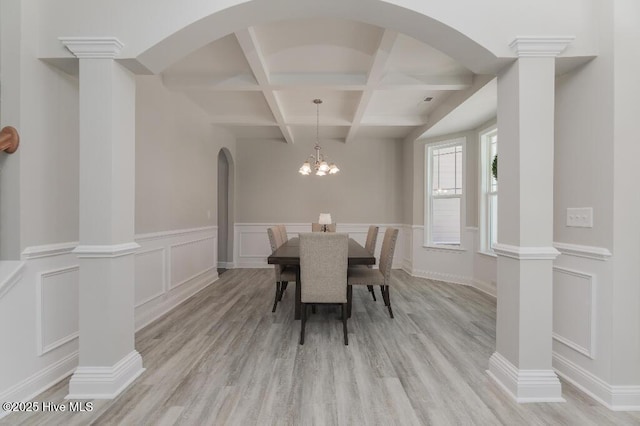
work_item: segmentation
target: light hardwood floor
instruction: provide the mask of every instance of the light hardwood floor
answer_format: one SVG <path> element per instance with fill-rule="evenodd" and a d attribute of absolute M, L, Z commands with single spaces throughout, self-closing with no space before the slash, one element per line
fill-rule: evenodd
<path fill-rule="evenodd" d="M 353 316 L 349 321 L 349 346 L 344 346 L 338 308 L 322 307 L 308 321 L 304 347 L 298 344 L 300 322 L 293 320 L 293 288 L 291 284 L 275 313 L 271 313 L 274 284 L 273 269 L 228 270 L 213 284 L 137 334 L 136 347 L 143 357 L 146 372 L 114 401 L 94 401 L 94 410 L 89 413 L 14 414 L 3 419 L 0 423 L 14 425 L 89 424 L 158 425 L 279 424 L 356 425 L 429 424 L 500 425 L 607 425 L 640 424 L 640 413 L 614 413 L 563 382 L 563 393 L 566 403 L 516 404 L 489 379 L 485 371 L 495 344 L 495 300 L 472 288 L 410 277 L 402 271 L 393 270 L 391 296 L 395 319 L 390 319 L 377 289 L 378 301 L 374 303 L 365 288 L 354 288 Z M 67 391 L 68 378 L 37 397 L 35 401 L 62 401 Z"/>

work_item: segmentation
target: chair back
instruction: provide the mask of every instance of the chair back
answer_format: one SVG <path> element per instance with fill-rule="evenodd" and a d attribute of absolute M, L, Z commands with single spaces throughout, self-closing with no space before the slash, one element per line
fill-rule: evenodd
<path fill-rule="evenodd" d="M 380 259 L 380 265 L 379 267 L 384 277 L 385 285 L 390 285 L 390 277 L 396 242 L 398 234 L 398 229 L 394 228 L 387 228 L 384 237 L 381 250 Z"/>
<path fill-rule="evenodd" d="M 312 223 L 312 232 L 322 232 L 323 230 L 323 225 L 322 225 L 318 223 Z M 337 225 L 336 223 L 332 223 L 325 226 L 327 226 L 327 232 L 336 232 Z"/>
<path fill-rule="evenodd" d="M 370 225 L 368 231 L 365 245 L 365 249 L 366 249 L 372 254 L 374 254 L 378 235 L 379 231 L 379 227 L 374 225 Z"/>
<path fill-rule="evenodd" d="M 347 279 L 348 257 L 348 235 L 343 233 L 300 233 L 300 240 L 301 301 L 305 303 L 347 303 Z"/>
<path fill-rule="evenodd" d="M 268 228 L 267 231 L 269 238 L 272 253 L 276 251 L 282 244 L 280 234 L 276 228 Z M 283 269 L 283 265 L 274 264 L 274 269 L 277 283 L 281 281 L 281 270 Z"/>
<path fill-rule="evenodd" d="M 288 237 L 285 225 L 276 225 L 276 227 L 278 231 L 280 234 L 280 238 L 283 244 L 284 243 L 288 241 Z"/>

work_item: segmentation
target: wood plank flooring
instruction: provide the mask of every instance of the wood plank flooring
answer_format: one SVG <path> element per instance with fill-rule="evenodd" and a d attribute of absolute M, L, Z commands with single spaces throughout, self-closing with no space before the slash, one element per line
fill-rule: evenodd
<path fill-rule="evenodd" d="M 1 420 L 0 424 L 23 425 L 83 425 L 87 424 L 124 425 L 272 425 L 452 425 L 625 425 L 640 424 L 640 413 L 613 412 L 563 382 L 565 403 L 515 404 L 485 373 L 495 344 L 495 300 L 472 288 L 415 278 L 395 269 L 392 274 L 391 299 L 396 319 L 390 320 L 377 287 L 378 302 L 374 302 L 365 288 L 354 288 L 353 316 L 349 321 L 349 346 L 344 346 L 338 308 L 320 307 L 308 320 L 304 347 L 298 344 L 300 322 L 293 320 L 294 287 L 290 285 L 275 313 L 271 313 L 275 285 L 273 269 L 227 270 L 219 280 L 136 334 L 136 348 L 141 353 L 146 372 L 115 400 L 95 402 L 91 413 L 57 413 L 13 414 Z M 33 400 L 62 402 L 68 388 L 67 378 Z"/>

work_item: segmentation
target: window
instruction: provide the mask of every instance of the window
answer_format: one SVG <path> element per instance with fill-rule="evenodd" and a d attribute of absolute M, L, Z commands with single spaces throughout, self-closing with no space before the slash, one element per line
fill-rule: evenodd
<path fill-rule="evenodd" d="M 481 183 L 482 187 L 481 214 L 481 252 L 493 254 L 492 246 L 497 242 L 498 186 L 498 182 L 493 175 L 492 168 L 494 160 L 497 155 L 497 147 L 498 138 L 497 129 L 493 128 L 485 132 L 480 135 L 481 143 L 481 170 L 482 176 Z"/>
<path fill-rule="evenodd" d="M 465 139 L 458 139 L 432 145 L 426 148 L 426 167 L 425 226 L 425 246 L 461 246 L 461 239 L 463 200 L 464 163 L 463 153 Z"/>

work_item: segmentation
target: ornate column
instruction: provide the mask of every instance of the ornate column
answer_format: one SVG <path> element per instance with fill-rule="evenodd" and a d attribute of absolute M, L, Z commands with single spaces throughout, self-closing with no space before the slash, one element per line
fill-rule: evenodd
<path fill-rule="evenodd" d="M 134 241 L 135 132 L 135 77 L 114 60 L 123 46 L 116 38 L 73 38 L 59 39 L 79 59 L 80 161 L 80 226 L 79 245 L 74 251 L 79 258 L 80 272 L 79 318 L 80 322 L 79 365 L 71 378 L 68 398 L 81 399 L 113 399 L 143 372 L 141 355 L 134 349 L 134 253 L 139 246 Z"/>
<path fill-rule="evenodd" d="M 559 253 L 553 246 L 553 165 L 554 141 L 555 57 L 567 47 L 572 37 L 557 38 L 518 38 L 511 43 L 519 58 L 498 74 L 498 123 L 500 147 L 499 173 L 498 242 L 494 248 L 498 256 L 496 351 L 490 358 L 488 374 L 519 402 L 563 401 L 561 394 L 561 385 L 552 367 L 552 263 Z"/>

